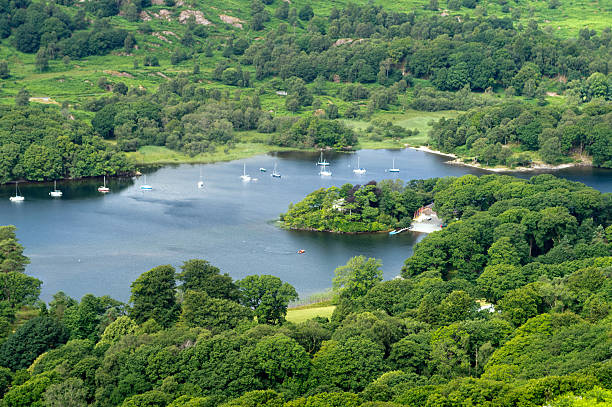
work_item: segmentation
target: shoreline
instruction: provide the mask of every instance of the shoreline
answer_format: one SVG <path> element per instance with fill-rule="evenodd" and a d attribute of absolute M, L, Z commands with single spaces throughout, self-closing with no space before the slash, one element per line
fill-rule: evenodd
<path fill-rule="evenodd" d="M 31 185 L 38 184 L 53 184 L 54 181 L 61 182 L 67 182 L 72 183 L 76 182 L 92 180 L 102 178 L 106 175 L 98 175 L 100 176 L 94 176 L 74 178 L 62 178 L 54 180 L 46 180 L 42 181 L 32 180 L 26 180 L 22 179 L 18 180 L 11 180 L 5 183 L 0 183 L 0 187 L 3 186 L 13 185 L 17 183 L 20 184 L 27 184 Z M 107 175 L 106 174 L 107 179 L 129 178 L 138 177 L 143 175 L 140 171 L 136 170 L 134 172 L 116 175 Z"/>
<path fill-rule="evenodd" d="M 391 229 L 379 231 L 369 231 L 351 232 L 347 232 L 328 230 L 320 230 L 312 228 L 302 228 L 286 227 L 281 224 L 280 226 L 282 229 L 294 231 L 305 232 L 315 232 L 322 233 L 341 234 L 349 235 L 370 234 L 379 234 L 388 233 L 395 229 Z"/>
<path fill-rule="evenodd" d="M 446 153 L 423 146 L 416 147 L 412 146 L 407 146 L 407 148 L 432 154 L 434 154 L 452 158 L 452 160 L 446 161 L 444 164 L 464 166 L 479 169 L 496 173 L 510 173 L 514 172 L 518 173 L 544 171 L 552 170 L 553 171 L 570 168 L 579 167 L 592 167 L 592 164 L 588 162 L 582 162 L 566 163 L 555 165 L 541 163 L 537 163 L 529 167 L 517 167 L 513 168 L 504 166 L 488 167 L 478 163 L 466 163 L 462 161 L 461 157 L 451 153 Z"/>

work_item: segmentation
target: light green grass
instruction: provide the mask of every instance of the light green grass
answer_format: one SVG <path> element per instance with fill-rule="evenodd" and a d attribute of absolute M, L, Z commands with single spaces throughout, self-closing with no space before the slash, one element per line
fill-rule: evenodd
<path fill-rule="evenodd" d="M 368 134 L 367 130 L 371 123 L 370 121 L 360 120 L 344 120 L 345 124 L 357 131 L 359 134 L 359 148 L 364 149 L 397 148 L 404 148 L 406 145 L 415 146 L 427 145 L 429 139 L 428 135 L 432 121 L 436 121 L 443 117 L 448 118 L 456 117 L 460 112 L 456 111 L 449 111 L 427 112 L 412 110 L 407 110 L 403 112 L 382 112 L 372 115 L 371 121 L 378 120 L 389 121 L 394 124 L 412 130 L 419 130 L 417 135 L 400 139 L 388 139 L 378 140 L 372 137 Z"/>
<path fill-rule="evenodd" d="M 128 157 L 136 164 L 152 165 L 159 164 L 198 163 L 206 163 L 235 160 L 266 153 L 273 151 L 282 151 L 295 150 L 258 143 L 237 143 L 236 147 L 226 152 L 223 147 L 218 147 L 214 153 L 206 153 L 193 156 L 169 149 L 165 147 L 155 146 L 148 146 L 142 147 L 136 152 L 127 153 Z"/>
<path fill-rule="evenodd" d="M 336 307 L 337 306 L 331 305 L 327 306 L 310 308 L 305 308 L 301 307 L 287 310 L 287 314 L 286 319 L 291 322 L 296 323 L 300 323 L 316 317 L 332 318 L 331 317 Z"/>

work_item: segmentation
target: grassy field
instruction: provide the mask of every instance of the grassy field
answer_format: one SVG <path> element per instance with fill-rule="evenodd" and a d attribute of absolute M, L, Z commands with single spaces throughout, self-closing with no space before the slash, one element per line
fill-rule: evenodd
<path fill-rule="evenodd" d="M 407 145 L 414 146 L 419 146 L 427 144 L 428 140 L 428 133 L 431 127 L 430 123 L 443 117 L 450 118 L 456 117 L 460 112 L 454 111 L 425 112 L 413 110 L 407 110 L 403 112 L 383 112 L 373 115 L 372 121 L 378 120 L 389 121 L 396 125 L 412 130 L 418 130 L 419 134 L 413 136 L 400 139 L 378 139 L 368 133 L 368 127 L 371 126 L 371 122 L 362 120 L 344 120 L 345 123 L 359 133 L 359 148 L 366 149 L 391 148 L 402 148 Z"/>
<path fill-rule="evenodd" d="M 302 307 L 290 308 L 287 313 L 286 319 L 291 322 L 296 323 L 300 323 L 313 318 L 318 317 L 331 318 L 332 315 L 336 307 L 333 305 L 327 305 L 321 306 L 317 304 L 312 304 L 315 306 L 306 306 Z"/>
<path fill-rule="evenodd" d="M 274 151 L 296 150 L 258 143 L 237 143 L 235 148 L 226 150 L 219 148 L 213 153 L 205 153 L 192 156 L 164 147 L 156 146 L 148 146 L 142 147 L 136 152 L 127 153 L 129 158 L 135 163 L 147 165 L 158 164 L 199 163 L 207 163 L 236 160 L 256 155 L 268 153 Z"/>

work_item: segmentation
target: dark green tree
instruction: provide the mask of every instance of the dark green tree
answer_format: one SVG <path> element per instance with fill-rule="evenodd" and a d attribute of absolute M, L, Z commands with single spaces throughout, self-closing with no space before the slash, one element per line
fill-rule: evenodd
<path fill-rule="evenodd" d="M 69 336 L 68 332 L 64 326 L 59 322 L 49 317 L 36 317 L 25 323 L 0 346 L 0 365 L 15 370 L 28 368 L 37 356 L 66 342 Z"/>
<path fill-rule="evenodd" d="M 209 297 L 238 301 L 240 297 L 240 292 L 237 286 L 232 279 L 227 273 L 221 274 L 220 270 L 205 260 L 197 259 L 193 259 L 185 262 L 181 267 L 181 271 L 177 276 L 177 280 L 180 282 L 179 289 L 185 292 L 191 290 L 206 293 Z"/>
<path fill-rule="evenodd" d="M 269 275 L 253 275 L 237 282 L 241 292 L 241 301 L 243 305 L 252 309 L 257 317 L 259 323 L 276 324 L 280 324 L 284 322 L 289 302 L 297 299 L 298 295 L 294 287 L 287 283 L 284 283 L 277 277 Z"/>
<path fill-rule="evenodd" d="M 175 269 L 169 265 L 162 265 L 154 268 L 144 273 L 133 282 L 131 286 L 131 290 L 132 294 L 130 300 L 133 305 L 130 311 L 130 317 L 140 324 L 150 319 L 153 319 L 164 327 L 168 327 L 176 321 L 180 312 L 180 308 L 176 301 L 176 292 Z"/>

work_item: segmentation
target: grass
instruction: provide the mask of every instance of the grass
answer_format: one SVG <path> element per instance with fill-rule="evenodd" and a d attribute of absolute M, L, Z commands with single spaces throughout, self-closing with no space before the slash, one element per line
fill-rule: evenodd
<path fill-rule="evenodd" d="M 371 121 L 378 120 L 389 121 L 396 125 L 409 129 L 413 131 L 418 130 L 418 134 L 413 136 L 400 139 L 378 139 L 368 134 L 367 130 L 371 123 L 364 120 L 344 120 L 345 124 L 351 127 L 359 133 L 359 148 L 366 149 L 393 148 L 402 148 L 407 145 L 414 146 L 420 146 L 428 143 L 428 133 L 431 127 L 430 122 L 438 120 L 443 117 L 449 118 L 456 117 L 460 112 L 454 111 L 422 112 L 410 109 L 402 112 L 382 112 L 372 115 Z"/>
<path fill-rule="evenodd" d="M 291 322 L 296 323 L 301 323 L 313 318 L 318 317 L 331 318 L 336 306 L 330 305 L 321 306 L 317 304 L 312 304 L 315 306 L 308 306 L 288 309 L 286 319 Z"/>
<path fill-rule="evenodd" d="M 256 155 L 268 153 L 274 151 L 281 151 L 296 150 L 259 143 L 246 143 L 237 143 L 235 147 L 226 151 L 220 147 L 213 153 L 204 153 L 193 156 L 163 147 L 157 146 L 146 146 L 142 147 L 136 152 L 128 153 L 128 156 L 134 163 L 147 165 L 162 164 L 195 163 L 207 163 L 236 160 Z"/>

